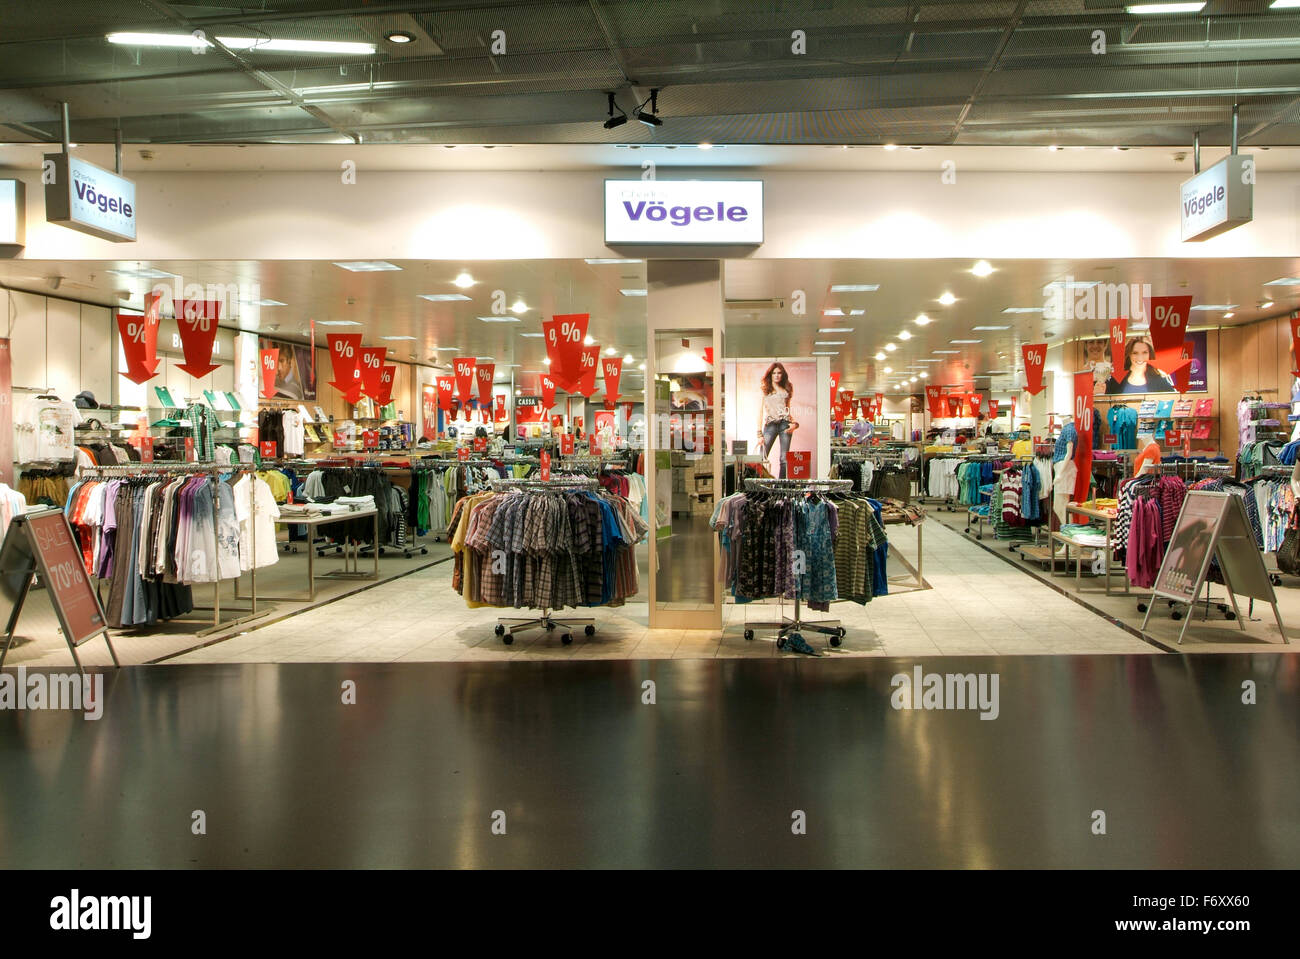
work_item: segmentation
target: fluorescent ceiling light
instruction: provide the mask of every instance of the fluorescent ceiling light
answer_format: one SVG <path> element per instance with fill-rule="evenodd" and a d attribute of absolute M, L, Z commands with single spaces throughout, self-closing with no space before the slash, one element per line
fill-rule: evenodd
<path fill-rule="evenodd" d="M 1300 286 L 1300 278 L 1286 277 L 1282 277 L 1262 284 L 1266 286 L 1272 285 L 1287 286 Z M 1295 0 L 1295 5 L 1300 8 L 1300 0 Z"/>
<path fill-rule="evenodd" d="M 815 341 L 815 345 L 845 345 L 845 341 Z"/>
<path fill-rule="evenodd" d="M 226 37 L 218 36 L 216 41 L 229 49 L 289 53 L 373 55 L 376 46 L 369 43 L 333 41 L 277 39 L 262 37 Z M 165 34 L 120 32 L 106 35 L 108 42 L 119 45 L 170 48 L 213 47 L 212 42 L 205 37 L 188 34 Z"/>
<path fill-rule="evenodd" d="M 336 327 L 353 326 L 362 326 L 363 324 L 359 322 L 347 320 L 316 320 L 316 326 Z"/>
<path fill-rule="evenodd" d="M 479 316 L 478 320 L 489 323 L 517 323 L 521 321 L 515 316 L 498 315 L 493 315 L 489 316 Z"/>
<path fill-rule="evenodd" d="M 347 261 L 343 262 L 336 262 L 333 264 L 351 272 L 366 272 L 395 271 L 403 269 L 386 261 Z"/>
<path fill-rule="evenodd" d="M 1236 309 L 1240 304 L 1201 304 L 1190 307 L 1191 311 L 1221 311 Z"/>
<path fill-rule="evenodd" d="M 905 341 L 912 339 L 912 334 L 907 330 L 903 330 L 898 333 L 898 338 Z"/>
<path fill-rule="evenodd" d="M 935 354 L 960 354 L 961 351 L 955 350 L 933 350 L 932 353 Z"/>
<path fill-rule="evenodd" d="M 1234 317 L 1235 313 L 1229 312 L 1224 313 L 1223 318 L 1226 319 Z"/>
<path fill-rule="evenodd" d="M 943 305 L 950 305 L 956 302 L 956 297 L 950 292 L 944 292 L 937 300 Z"/>
<path fill-rule="evenodd" d="M 932 322 L 930 318 L 924 314 L 919 314 L 914 321 L 917 325 L 924 326 Z"/>
<path fill-rule="evenodd" d="M 1275 303 L 1271 300 L 1267 300 L 1259 304 L 1259 309 L 1266 309 L 1271 308 Z"/>
<path fill-rule="evenodd" d="M 1289 9 L 1300 8 L 1300 0 L 1274 0 L 1270 5 L 1270 9 Z"/>
<path fill-rule="evenodd" d="M 527 333 L 520 333 L 519 336 L 527 338 L 542 338 L 544 334 L 537 332 L 529 332 Z"/>
<path fill-rule="evenodd" d="M 818 333 L 849 333 L 853 332 L 853 328 L 837 327 L 827 327 L 818 329 Z"/>
<path fill-rule="evenodd" d="M 643 289 L 620 289 L 620 293 L 624 296 L 630 296 L 642 297 L 647 296 L 647 290 Z"/>
<path fill-rule="evenodd" d="M 1100 285 L 1100 281 L 1076 281 L 1072 280 L 1068 282 L 1062 281 L 1055 281 L 1044 286 L 1043 291 L 1064 289 L 1069 290 L 1089 289 Z"/>
<path fill-rule="evenodd" d="M 174 278 L 178 275 L 151 268 L 137 270 L 108 270 L 107 273 L 125 278 L 144 279 Z"/>
<path fill-rule="evenodd" d="M 1125 7 L 1126 12 L 1132 15 L 1145 15 L 1183 13 L 1198 13 L 1206 5 L 1202 2 L 1160 3 L 1131 5 Z"/>
<path fill-rule="evenodd" d="M 1021 314 L 1042 313 L 1045 309 L 1042 307 L 1008 307 L 1001 312 L 1004 314 Z"/>
<path fill-rule="evenodd" d="M 998 326 L 994 325 L 981 325 L 979 326 L 974 326 L 972 331 L 998 331 L 1010 329 L 1010 327 L 1005 325 Z"/>
<path fill-rule="evenodd" d="M 849 292 L 873 292 L 879 290 L 879 285 L 875 284 L 837 284 L 831 286 L 831 292 L 838 292 L 842 293 Z"/>
<path fill-rule="evenodd" d="M 918 363 L 930 364 L 944 362 L 936 359 L 927 358 L 923 358 L 916 361 Z"/>
<path fill-rule="evenodd" d="M 985 260 L 981 260 L 976 263 L 969 272 L 978 277 L 986 277 L 994 272 L 994 268 Z"/>
<path fill-rule="evenodd" d="M 983 341 L 979 339 L 954 339 L 949 341 L 952 344 L 977 344 Z"/>
<path fill-rule="evenodd" d="M 471 298 L 463 294 L 458 293 L 454 294 L 420 294 L 419 297 L 433 302 L 446 302 L 469 301 Z"/>
<path fill-rule="evenodd" d="M 640 259 L 616 258 L 586 258 L 584 262 L 593 265 L 630 264 L 638 264 L 644 261 Z"/>
<path fill-rule="evenodd" d="M 244 300 L 240 303 L 262 307 L 282 306 L 286 306 L 286 303 L 272 299 L 265 298 L 257 300 Z"/>
<path fill-rule="evenodd" d="M 831 308 L 823 310 L 823 315 L 828 316 L 842 316 L 846 315 L 842 309 L 838 308 Z"/>
<path fill-rule="evenodd" d="M 383 336 L 379 338 L 388 341 L 415 340 L 417 337 L 401 335 L 403 336 Z"/>
<path fill-rule="evenodd" d="M 810 355 L 819 356 L 830 356 L 839 355 L 839 351 L 812 351 Z"/>

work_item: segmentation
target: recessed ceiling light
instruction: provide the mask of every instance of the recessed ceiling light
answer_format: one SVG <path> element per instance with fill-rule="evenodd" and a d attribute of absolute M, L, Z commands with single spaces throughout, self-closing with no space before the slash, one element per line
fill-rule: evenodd
<path fill-rule="evenodd" d="M 1050 145 L 1046 148 L 1051 152 L 1059 152 L 1060 147 L 1056 145 Z"/>
<path fill-rule="evenodd" d="M 610 347 L 605 350 L 605 355 L 612 356 L 616 354 L 616 348 Z"/>
<path fill-rule="evenodd" d="M 1300 278 L 1286 277 L 1281 277 L 1267 282 L 1261 285 L 1300 286 Z M 1297 6 L 1300 6 L 1300 0 L 1296 0 Z"/>
<path fill-rule="evenodd" d="M 406 336 L 383 336 L 379 338 L 388 341 L 415 340 L 417 338 L 413 336 Z"/>
<path fill-rule="evenodd" d="M 1235 313 L 1230 311 L 1224 314 L 1223 318 L 1226 319 L 1234 317 Z M 1300 0 L 1297 1 L 1300 2 Z"/>
<path fill-rule="evenodd" d="M 629 364 L 633 362 L 634 358 L 632 354 L 629 353 L 624 355 L 623 360 L 624 363 Z"/>
<path fill-rule="evenodd" d="M 629 264 L 638 264 L 644 261 L 640 259 L 618 258 L 586 258 L 585 262 L 592 265 Z"/>
<path fill-rule="evenodd" d="M 708 150 L 712 149 L 712 144 L 708 141 L 697 143 L 697 148 L 701 150 Z"/>
<path fill-rule="evenodd" d="M 877 352 L 874 358 L 878 361 L 882 361 L 886 358 L 886 354 L 883 352 Z"/>
<path fill-rule="evenodd" d="M 492 315 L 488 316 L 479 316 L 478 320 L 489 323 L 516 323 L 521 322 L 517 317 L 505 315 Z"/>
<path fill-rule="evenodd" d="M 971 268 L 970 272 L 977 277 L 986 277 L 994 272 L 994 268 L 985 260 L 980 260 Z"/>
<path fill-rule="evenodd" d="M 1205 5 L 1205 1 L 1198 2 L 1152 3 L 1125 6 L 1125 11 L 1132 15 L 1152 15 L 1182 13 L 1198 13 Z"/>
<path fill-rule="evenodd" d="M 897 334 L 899 339 L 904 341 L 909 340 L 913 337 L 909 330 L 902 330 Z"/>
<path fill-rule="evenodd" d="M 886 143 L 883 147 L 884 150 L 890 152 L 897 150 L 898 148 L 897 144 L 891 143 Z"/>
<path fill-rule="evenodd" d="M 468 271 L 461 271 L 452 282 L 459 288 L 464 289 L 473 286 L 476 282 Z"/>
<path fill-rule="evenodd" d="M 594 338 L 589 334 L 587 334 L 584 339 L 584 345 L 589 346 L 595 344 Z"/>
<path fill-rule="evenodd" d="M 349 326 L 362 326 L 363 324 L 359 322 L 348 320 L 316 320 L 316 326 L 338 327 Z"/>
<path fill-rule="evenodd" d="M 823 316 L 844 316 L 845 314 L 843 310 L 838 308 L 823 309 Z"/>
<path fill-rule="evenodd" d="M 893 372 L 893 368 L 886 366 L 883 370 L 884 373 L 889 374 Z"/>
<path fill-rule="evenodd" d="M 365 272 L 398 271 L 402 268 L 386 261 L 347 261 L 343 262 L 335 262 L 334 265 L 352 272 Z"/>
<path fill-rule="evenodd" d="M 893 342 L 889 342 L 885 344 L 884 349 L 888 352 L 892 352 L 897 349 L 897 345 Z"/>
<path fill-rule="evenodd" d="M 280 53 L 298 53 L 372 55 L 375 51 L 374 44 L 356 42 L 280 39 L 273 39 L 265 37 L 219 37 L 217 42 L 232 50 L 244 50 Z M 146 47 L 177 48 L 210 48 L 214 43 L 200 34 L 169 34 L 116 32 L 107 35 L 106 40 L 113 44 Z"/>
<path fill-rule="evenodd" d="M 1275 303 L 1271 300 L 1267 300 L 1260 303 L 1259 306 L 1260 309 L 1266 309 L 1271 308 Z"/>
<path fill-rule="evenodd" d="M 543 358 L 542 363 L 548 366 L 551 364 L 551 358 L 548 356 Z"/>
<path fill-rule="evenodd" d="M 918 378 L 917 376 L 913 376 L 909 378 L 909 382 L 913 383 L 917 382 Z"/>
<path fill-rule="evenodd" d="M 1019 314 L 1042 313 L 1045 309 L 1042 307 L 1009 307 L 1000 312 L 1007 314 Z"/>
<path fill-rule="evenodd" d="M 644 371 L 646 368 L 646 364 L 643 362 L 638 365 L 638 369 Z"/>
<path fill-rule="evenodd" d="M 924 326 L 932 322 L 931 318 L 924 314 L 919 314 L 914 321 L 917 325 Z"/>
<path fill-rule="evenodd" d="M 853 328 L 837 327 L 826 327 L 817 329 L 819 333 L 849 333 L 853 332 Z"/>
<path fill-rule="evenodd" d="M 937 300 L 943 305 L 950 305 L 956 302 L 956 297 L 950 292 L 944 292 Z"/>
<path fill-rule="evenodd" d="M 818 340 L 820 341 L 815 341 L 815 345 L 845 345 L 845 341 L 822 341 Z"/>
<path fill-rule="evenodd" d="M 458 293 L 454 294 L 420 294 L 418 297 L 434 302 L 446 302 L 469 301 L 471 298 L 463 294 Z"/>
<path fill-rule="evenodd" d="M 977 344 L 982 342 L 982 340 L 976 339 L 954 339 L 949 341 L 952 344 Z"/>
<path fill-rule="evenodd" d="M 928 372 L 922 372 L 918 375 L 923 379 L 928 378 Z"/>
<path fill-rule="evenodd" d="M 874 292 L 880 289 L 879 284 L 836 284 L 831 286 L 831 292 L 845 293 L 852 292 Z"/>
<path fill-rule="evenodd" d="M 414 38 L 412 34 L 404 31 L 391 31 L 385 35 L 385 39 L 390 42 L 396 44 L 405 44 L 413 42 Z"/>
<path fill-rule="evenodd" d="M 647 296 L 647 290 L 643 289 L 620 289 L 620 295 L 632 297 L 632 296 L 641 297 Z"/>
<path fill-rule="evenodd" d="M 932 353 L 935 354 L 947 354 L 951 355 L 960 354 L 961 351 L 953 350 L 933 350 Z"/>
<path fill-rule="evenodd" d="M 972 328 L 975 331 L 1000 331 L 1010 329 L 1010 327 L 1005 325 L 979 325 Z"/>

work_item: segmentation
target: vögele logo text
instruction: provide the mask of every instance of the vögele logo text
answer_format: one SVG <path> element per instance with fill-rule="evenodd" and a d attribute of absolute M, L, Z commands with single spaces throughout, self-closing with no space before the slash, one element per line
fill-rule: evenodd
<path fill-rule="evenodd" d="M 669 208 L 663 202 L 641 200 L 635 203 L 623 200 L 622 205 L 629 219 L 634 222 L 640 221 L 644 215 L 645 220 L 656 222 L 667 220 L 676 226 L 687 226 L 694 222 L 743 222 L 749 217 L 746 207 L 736 205 L 728 207 L 720 200 L 716 204 L 698 205 L 693 207 L 681 205 Z"/>
<path fill-rule="evenodd" d="M 93 206 L 106 213 L 110 212 L 120 214 L 129 219 L 135 214 L 132 205 L 119 195 L 110 195 L 99 190 L 79 172 L 74 172 L 73 180 L 75 189 L 78 199 Z"/>

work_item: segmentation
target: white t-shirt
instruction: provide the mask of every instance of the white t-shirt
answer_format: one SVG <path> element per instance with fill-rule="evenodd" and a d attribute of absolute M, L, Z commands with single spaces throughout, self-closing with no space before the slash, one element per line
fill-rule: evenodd
<path fill-rule="evenodd" d="M 782 389 L 775 389 L 772 393 L 765 395 L 763 401 L 763 410 L 764 414 L 763 425 L 765 426 L 772 422 L 790 418 L 790 413 L 788 407 L 788 397 Z"/>
<path fill-rule="evenodd" d="M 15 442 L 14 447 L 15 462 L 22 463 L 41 461 L 72 461 L 75 454 L 75 426 L 83 420 L 81 414 L 72 403 L 55 398 L 34 396 L 19 404 L 15 404 L 14 415 Z"/>
<path fill-rule="evenodd" d="M 282 424 L 284 439 L 283 456 L 303 456 L 305 443 L 304 438 L 303 420 L 300 413 L 292 409 L 285 409 L 282 414 Z"/>
<path fill-rule="evenodd" d="M 275 537 L 274 519 L 279 517 L 279 510 L 269 485 L 259 478 L 251 478 L 246 475 L 234 484 L 236 516 L 239 524 L 239 555 L 240 569 L 246 571 L 255 566 L 259 568 L 276 563 L 278 559 Z M 254 510 L 252 508 L 254 496 L 256 508 L 255 524 L 251 521 Z M 252 553 L 254 532 L 256 536 L 256 556 Z"/>

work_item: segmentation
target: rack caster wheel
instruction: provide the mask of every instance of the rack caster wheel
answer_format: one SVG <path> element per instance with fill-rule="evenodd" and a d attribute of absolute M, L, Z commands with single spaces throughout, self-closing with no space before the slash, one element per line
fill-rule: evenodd
<path fill-rule="evenodd" d="M 1176 621 L 1182 620 L 1183 616 L 1181 611 L 1176 610 L 1171 612 L 1171 618 Z"/>
<path fill-rule="evenodd" d="M 779 637 L 776 642 L 776 645 L 779 650 L 785 649 L 787 643 L 786 639 L 783 637 Z"/>
<path fill-rule="evenodd" d="M 508 634 L 503 636 L 503 643 L 508 646 L 513 644 L 514 639 L 512 635 Z"/>
<path fill-rule="evenodd" d="M 584 632 L 586 636 L 593 636 L 596 632 L 596 628 L 592 625 L 585 625 Z"/>
<path fill-rule="evenodd" d="M 844 638 L 847 634 L 847 630 L 843 627 L 839 627 L 836 635 L 840 638 Z"/>
<path fill-rule="evenodd" d="M 495 625 L 495 634 L 499 637 L 505 635 L 505 627 L 501 624 Z"/>
<path fill-rule="evenodd" d="M 842 643 L 841 636 L 837 635 L 830 638 L 830 645 L 833 647 L 839 647 Z"/>
<path fill-rule="evenodd" d="M 546 631 L 550 632 L 555 629 L 555 624 L 551 622 L 547 622 L 544 627 Z"/>
<path fill-rule="evenodd" d="M 982 534 L 976 534 L 976 539 L 978 540 L 982 540 Z"/>
<path fill-rule="evenodd" d="M 561 635 L 561 640 L 562 644 L 567 645 L 571 644 L 573 640 L 573 636 L 569 633 L 565 633 Z"/>
<path fill-rule="evenodd" d="M 753 640 L 754 636 L 754 631 L 751 629 L 744 629 L 744 640 Z"/>
<path fill-rule="evenodd" d="M 1231 621 L 1237 618 L 1235 611 L 1229 609 L 1224 612 L 1225 619 Z"/>
<path fill-rule="evenodd" d="M 1141 613 L 1146 613 L 1148 609 L 1148 605 L 1142 601 L 1137 604 L 1137 611 Z"/>
<path fill-rule="evenodd" d="M 1270 574 L 1270 581 L 1272 585 L 1277 586 L 1282 586 L 1282 581 L 1280 574 Z"/>

